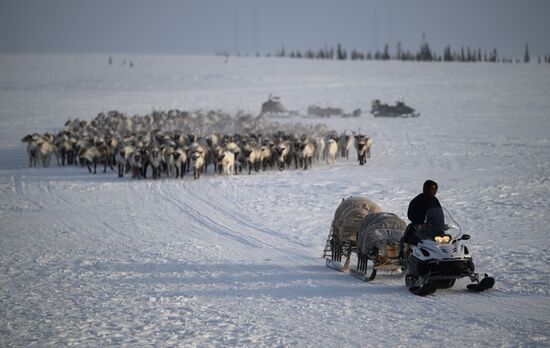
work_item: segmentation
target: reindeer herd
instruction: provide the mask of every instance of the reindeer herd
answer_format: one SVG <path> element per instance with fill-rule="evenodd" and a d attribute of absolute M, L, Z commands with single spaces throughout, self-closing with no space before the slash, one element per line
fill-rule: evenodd
<path fill-rule="evenodd" d="M 59 166 L 77 165 L 86 166 L 90 173 L 96 174 L 97 165 L 103 165 L 103 173 L 116 168 L 119 178 L 128 175 L 135 179 L 170 177 L 181 178 L 192 171 L 194 180 L 208 172 L 226 175 L 234 175 L 246 171 L 250 173 L 274 169 L 283 170 L 291 168 L 308 170 L 315 162 L 325 162 L 330 165 L 335 164 L 337 158 L 349 159 L 349 151 L 354 146 L 360 166 L 370 157 L 371 138 L 360 134 L 344 132 L 340 134 L 333 130 L 329 131 L 325 125 L 278 124 L 270 121 L 265 114 L 256 116 L 238 114 L 235 118 L 221 112 L 189 112 L 172 110 L 167 112 L 154 112 L 145 116 L 128 116 L 116 111 L 101 113 L 92 121 L 68 120 L 60 131 L 41 134 L 30 134 L 21 139 L 27 146 L 29 166 L 49 166 L 53 155 Z"/>

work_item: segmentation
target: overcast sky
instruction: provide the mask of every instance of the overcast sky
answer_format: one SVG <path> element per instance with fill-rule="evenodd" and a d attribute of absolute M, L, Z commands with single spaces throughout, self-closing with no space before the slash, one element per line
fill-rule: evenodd
<path fill-rule="evenodd" d="M 497 49 L 499 53 L 512 58 L 522 56 L 527 42 L 532 56 L 550 54 L 550 0 L 266 0 L 66 0 L 0 0 L 0 52 L 79 53 L 160 53 L 209 54 L 223 52 L 249 54 L 257 52 L 261 54 L 272 53 L 284 45 L 287 50 L 317 49 L 341 43 L 345 48 L 366 51 L 382 50 L 386 42 L 393 54 L 399 40 L 404 48 L 416 52 L 424 34 L 432 49 L 441 54 L 446 44 L 458 52 L 462 46 L 485 50 Z"/>

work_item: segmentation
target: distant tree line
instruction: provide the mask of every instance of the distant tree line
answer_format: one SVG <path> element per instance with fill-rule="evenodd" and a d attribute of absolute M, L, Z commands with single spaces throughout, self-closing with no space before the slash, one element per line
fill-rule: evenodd
<path fill-rule="evenodd" d="M 385 44 L 383 51 L 370 51 L 364 52 L 354 49 L 348 51 L 339 42 L 335 48 L 326 46 L 316 50 L 308 49 L 303 51 L 297 50 L 286 50 L 284 46 L 272 55 L 276 57 L 283 57 L 313 59 L 362 60 L 386 60 L 419 61 L 456 62 L 482 62 L 505 63 L 519 62 L 527 63 L 531 61 L 528 44 L 525 45 L 525 50 L 522 58 L 512 59 L 499 54 L 496 48 L 487 51 L 480 48 L 475 49 L 468 46 L 462 46 L 458 51 L 452 49 L 450 45 L 445 46 L 442 54 L 438 54 L 431 49 L 429 44 L 424 37 L 418 51 L 414 52 L 403 49 L 401 42 L 397 42 L 394 54 L 390 53 L 389 45 Z M 550 63 L 550 54 L 543 57 L 538 56 L 538 63 Z"/>

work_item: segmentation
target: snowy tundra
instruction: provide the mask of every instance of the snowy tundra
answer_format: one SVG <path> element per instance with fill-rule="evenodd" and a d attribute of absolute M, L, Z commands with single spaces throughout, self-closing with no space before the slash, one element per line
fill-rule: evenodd
<path fill-rule="evenodd" d="M 0 346 L 243 346 L 310 347 L 479 346 L 550 346 L 550 128 L 550 69 L 544 64 L 489 64 L 322 61 L 265 58 L 233 58 L 197 56 L 114 56 L 112 66 L 102 55 L 0 55 Z M 279 96 L 287 109 L 304 112 L 310 104 L 368 111 L 373 98 L 392 103 L 400 96 L 422 114 L 419 118 L 375 118 L 366 113 L 356 118 L 313 119 L 296 116 L 276 122 L 324 123 L 335 130 L 362 133 L 374 140 L 367 165 L 359 166 L 352 148 L 349 161 L 338 157 L 334 165 L 319 161 L 309 170 L 276 170 L 231 176 L 209 174 L 197 179 L 133 180 L 129 174 L 119 179 L 116 169 L 90 175 L 86 167 L 72 166 L 29 167 L 26 145 L 19 140 L 27 134 L 58 131 L 68 119 L 90 120 L 102 111 L 117 110 L 131 115 L 169 109 L 259 113 L 261 104 L 270 94 Z M 406 219 L 407 205 L 428 178 L 439 182 L 438 198 L 472 239 L 468 243 L 478 272 L 495 276 L 495 288 L 483 293 L 469 293 L 463 280 L 452 288 L 421 298 L 408 292 L 401 275 L 380 275 L 370 284 L 326 267 L 321 255 L 334 212 L 344 197 L 366 196 L 385 210 Z M 130 57 L 135 64 L 132 68 L 119 63 Z"/>

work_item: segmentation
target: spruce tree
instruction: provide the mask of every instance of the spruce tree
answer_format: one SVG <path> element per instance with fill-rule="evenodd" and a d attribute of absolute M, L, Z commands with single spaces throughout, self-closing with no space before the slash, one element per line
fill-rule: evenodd
<path fill-rule="evenodd" d="M 447 45 L 444 50 L 443 59 L 445 62 L 449 62 L 453 60 L 452 56 L 451 51 L 450 45 Z"/>
<path fill-rule="evenodd" d="M 390 58 L 389 49 L 388 44 L 385 44 L 384 51 L 382 57 L 383 60 L 389 60 Z"/>
<path fill-rule="evenodd" d="M 525 51 L 523 61 L 525 63 L 529 63 L 530 59 L 529 51 L 527 42 L 525 46 Z"/>

